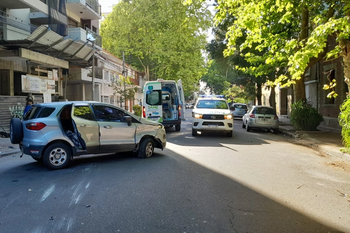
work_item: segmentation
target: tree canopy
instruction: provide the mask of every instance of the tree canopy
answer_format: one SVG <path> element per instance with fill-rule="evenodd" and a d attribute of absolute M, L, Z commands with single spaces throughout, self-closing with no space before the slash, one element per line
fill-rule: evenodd
<path fill-rule="evenodd" d="M 119 58 L 124 50 L 127 59 L 127 62 L 141 71 L 145 73 L 145 77 L 149 80 L 161 79 L 168 80 L 176 80 L 181 79 L 187 94 L 195 88 L 201 76 L 206 72 L 204 60 L 202 53 L 205 47 L 206 41 L 205 31 L 210 25 L 212 19 L 205 3 L 199 0 L 195 0 L 190 4 L 186 4 L 181 0 L 135 0 L 131 1 L 122 1 L 115 6 L 113 10 L 101 24 L 101 36 L 104 38 L 103 43 L 103 47 Z"/>
<path fill-rule="evenodd" d="M 315 61 L 331 59 L 341 56 L 349 61 L 348 55 L 350 28 L 349 17 L 350 2 L 346 0 L 322 0 L 318 1 L 310 0 L 299 1 L 287 0 L 218 0 L 216 23 L 219 24 L 224 21 L 228 15 L 234 18 L 233 22 L 229 27 L 226 35 L 227 45 L 224 52 L 226 56 L 232 55 L 237 51 L 243 51 L 248 48 L 256 51 L 243 54 L 245 58 L 251 65 L 248 67 L 236 67 L 247 73 L 257 76 L 266 75 L 274 71 L 276 76 L 274 82 L 285 85 L 296 84 L 302 78 L 307 68 L 311 66 Z M 334 37 L 337 43 L 334 48 L 328 49 L 327 38 Z M 347 67 L 350 62 L 344 63 L 344 71 L 345 81 L 349 84 L 349 72 Z M 243 43 L 237 43 L 243 38 Z"/>

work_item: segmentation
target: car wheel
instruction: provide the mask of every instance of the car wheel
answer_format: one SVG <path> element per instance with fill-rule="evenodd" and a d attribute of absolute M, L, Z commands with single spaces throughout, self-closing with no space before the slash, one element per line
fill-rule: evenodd
<path fill-rule="evenodd" d="M 228 131 L 230 132 L 226 132 L 226 136 L 228 137 L 232 137 L 233 133 L 232 131 Z"/>
<path fill-rule="evenodd" d="M 71 152 L 68 146 L 62 143 L 55 143 L 46 148 L 46 149 L 43 154 L 43 163 L 50 169 L 61 169 L 66 167 L 70 164 L 71 160 Z"/>
<path fill-rule="evenodd" d="M 145 138 L 140 142 L 140 146 L 138 152 L 138 157 L 141 158 L 148 158 L 152 156 L 154 151 L 154 144 L 152 139 L 150 138 Z"/>
<path fill-rule="evenodd" d="M 181 129 L 181 124 L 176 124 L 175 126 L 175 130 L 178 131 L 182 130 Z"/>
<path fill-rule="evenodd" d="M 192 129 L 192 136 L 197 136 L 197 131 L 194 129 Z"/>
<path fill-rule="evenodd" d="M 271 129 L 271 133 L 273 134 L 277 134 L 278 133 L 278 129 Z"/>
<path fill-rule="evenodd" d="M 247 122 L 246 127 L 246 131 L 249 132 L 251 131 L 251 128 L 248 124 Z"/>
<path fill-rule="evenodd" d="M 242 121 L 242 128 L 246 128 L 246 124 L 245 126 L 244 121 Z"/>
<path fill-rule="evenodd" d="M 10 122 L 10 140 L 12 144 L 17 144 L 21 142 L 23 138 L 23 132 L 22 123 L 21 119 L 17 118 L 12 118 Z"/>

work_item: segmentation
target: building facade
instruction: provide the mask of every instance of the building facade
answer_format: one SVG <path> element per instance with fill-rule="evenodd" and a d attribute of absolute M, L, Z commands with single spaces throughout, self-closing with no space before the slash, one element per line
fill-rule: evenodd
<path fill-rule="evenodd" d="M 113 56 L 102 50 L 102 39 L 99 33 L 99 22 L 102 18 L 101 7 L 98 0 L 0 0 L 0 100 L 0 126 L 8 130 L 11 116 L 9 108 L 15 105 L 21 106 L 25 104 L 26 97 L 30 96 L 34 97 L 34 102 L 47 102 L 67 100 L 92 100 L 118 104 L 118 97 L 112 87 L 113 82 L 123 73 L 116 58 L 107 58 Z M 137 71 L 124 64 L 130 75 L 135 78 L 141 77 Z M 131 112 L 133 103 L 131 100 L 128 106 L 123 106 Z"/>

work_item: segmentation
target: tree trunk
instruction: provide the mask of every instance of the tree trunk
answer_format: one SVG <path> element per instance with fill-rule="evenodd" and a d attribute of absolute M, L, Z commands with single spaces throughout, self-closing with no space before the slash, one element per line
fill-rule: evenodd
<path fill-rule="evenodd" d="M 346 83 L 348 87 L 348 91 L 347 95 L 349 96 L 350 88 L 350 45 L 349 41 L 346 41 L 343 45 L 343 53 L 342 51 L 343 64 L 344 82 Z"/>
<path fill-rule="evenodd" d="M 257 105 L 262 105 L 262 101 L 261 98 L 262 94 L 261 87 L 262 89 L 262 85 L 261 83 L 257 83 L 257 90 L 256 94 L 257 100 Z"/>
<path fill-rule="evenodd" d="M 271 88 L 271 90 L 269 98 L 269 102 L 270 106 L 274 108 L 275 110 L 276 108 L 276 97 L 275 86 L 269 88 Z"/>
<path fill-rule="evenodd" d="M 306 6 L 305 6 L 302 11 L 301 20 L 301 25 L 300 42 L 301 40 L 304 44 L 307 41 L 308 37 L 308 33 L 309 27 L 308 29 L 309 23 L 309 12 Z M 304 73 L 300 78 L 299 80 L 296 80 L 295 89 L 294 93 L 295 101 L 301 100 L 305 100 L 306 99 L 305 88 L 304 77 Z"/>

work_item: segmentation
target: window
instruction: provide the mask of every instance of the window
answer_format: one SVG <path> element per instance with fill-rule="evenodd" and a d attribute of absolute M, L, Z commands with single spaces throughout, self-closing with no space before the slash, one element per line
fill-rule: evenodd
<path fill-rule="evenodd" d="M 49 116 L 54 112 L 55 108 L 43 107 L 35 107 L 35 106 L 29 110 L 23 118 L 24 120 L 40 118 L 44 118 Z"/>
<path fill-rule="evenodd" d="M 226 101 L 222 100 L 200 100 L 197 105 L 196 107 L 198 108 L 209 109 L 228 109 L 228 105 L 227 105 Z"/>
<path fill-rule="evenodd" d="M 257 107 L 256 109 L 255 107 L 254 114 L 263 114 L 276 115 L 275 112 L 275 110 L 271 108 L 261 107 Z"/>
<path fill-rule="evenodd" d="M 88 120 L 93 120 L 93 117 L 91 109 L 89 106 L 75 106 L 73 115 L 77 117 L 78 117 Z"/>
<path fill-rule="evenodd" d="M 109 121 L 118 122 L 122 122 L 125 115 L 126 114 L 122 111 L 118 109 L 108 106 L 99 105 L 95 105 L 94 107 L 94 111 L 96 118 L 97 121 Z"/>
<path fill-rule="evenodd" d="M 146 103 L 152 105 L 161 105 L 162 92 L 160 90 L 154 91 L 148 90 L 146 94 Z"/>

